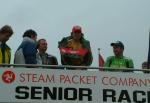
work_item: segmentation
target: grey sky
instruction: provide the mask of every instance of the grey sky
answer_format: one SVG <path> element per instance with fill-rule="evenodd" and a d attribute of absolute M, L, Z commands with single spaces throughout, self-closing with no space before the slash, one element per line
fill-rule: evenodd
<path fill-rule="evenodd" d="M 0 14 L 1 12 L 0 21 L 0 26 L 7 24 L 11 25 L 13 28 L 15 33 L 14 34 L 8 43 L 12 49 L 12 56 L 22 40 L 22 36 L 25 30 L 32 28 L 39 34 L 37 38 L 46 38 L 48 42 L 48 53 L 55 55 L 58 59 L 60 65 L 60 58 L 59 51 L 57 47 L 58 43 L 62 38 L 62 37 L 70 35 L 71 30 L 73 25 L 79 25 L 83 27 L 83 31 L 86 39 L 88 39 L 91 43 L 92 50 L 94 59 L 92 66 L 98 66 L 98 58 L 97 54 L 98 54 L 97 48 L 101 48 L 101 53 L 105 60 L 108 56 L 113 55 L 112 49 L 109 44 L 114 41 L 119 40 L 124 43 L 125 47 L 124 55 L 132 58 L 134 62 L 136 68 L 141 68 L 141 63 L 147 59 L 148 51 L 148 31 L 150 27 L 150 0 L 1 0 L 0 7 Z M 12 57 L 12 64 L 13 62 L 13 55 Z"/>

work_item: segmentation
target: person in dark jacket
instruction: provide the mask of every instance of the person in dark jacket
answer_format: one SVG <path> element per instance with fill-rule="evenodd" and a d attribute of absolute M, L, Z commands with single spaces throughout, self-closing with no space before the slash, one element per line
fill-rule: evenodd
<path fill-rule="evenodd" d="M 59 40 L 58 47 L 60 50 L 61 57 L 61 61 L 62 65 L 80 66 L 90 66 L 93 60 L 92 52 L 91 51 L 90 42 L 84 38 L 84 34 L 82 32 L 82 28 L 79 26 L 74 26 L 72 29 L 71 35 L 67 37 L 64 37 L 60 42 Z"/>
<path fill-rule="evenodd" d="M 37 47 L 38 51 L 37 56 L 37 60 L 38 64 L 49 65 L 58 65 L 58 63 L 56 57 L 47 53 L 46 54 L 47 48 L 47 44 L 48 46 L 46 39 L 39 39 L 37 42 Z"/>
<path fill-rule="evenodd" d="M 37 64 L 36 57 L 37 50 L 36 48 L 36 44 L 37 34 L 34 30 L 30 29 L 26 31 L 25 31 L 23 35 L 23 40 L 22 42 L 15 53 L 14 63 L 17 64 Z"/>

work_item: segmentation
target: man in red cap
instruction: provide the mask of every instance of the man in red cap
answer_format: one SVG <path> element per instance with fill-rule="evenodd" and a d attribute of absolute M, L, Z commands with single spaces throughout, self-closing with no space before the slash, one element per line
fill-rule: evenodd
<path fill-rule="evenodd" d="M 90 42 L 84 38 L 84 36 L 82 32 L 82 28 L 79 26 L 74 26 L 72 29 L 71 36 L 65 37 L 58 43 L 58 46 L 60 50 L 61 57 L 61 61 L 62 65 L 66 65 L 79 66 L 90 66 L 92 62 L 93 59 L 90 45 Z"/>

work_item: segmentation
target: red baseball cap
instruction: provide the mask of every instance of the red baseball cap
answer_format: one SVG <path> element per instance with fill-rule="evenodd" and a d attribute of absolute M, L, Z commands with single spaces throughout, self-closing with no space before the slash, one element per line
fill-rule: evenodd
<path fill-rule="evenodd" d="M 74 26 L 73 25 L 72 32 L 77 33 L 82 33 L 82 28 L 81 27 L 77 25 L 78 26 Z"/>

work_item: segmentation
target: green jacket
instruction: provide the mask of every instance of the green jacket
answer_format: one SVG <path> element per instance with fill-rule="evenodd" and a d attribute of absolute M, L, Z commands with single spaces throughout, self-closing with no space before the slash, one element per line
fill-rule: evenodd
<path fill-rule="evenodd" d="M 116 69 L 125 68 L 134 68 L 134 65 L 132 59 L 131 59 L 127 57 L 123 56 L 119 58 L 118 58 L 114 56 L 109 56 L 111 57 L 108 57 L 106 61 L 104 66 L 107 67 L 118 68 Z"/>
<path fill-rule="evenodd" d="M 80 39 L 83 49 L 89 50 L 88 51 L 84 57 L 83 56 L 83 60 L 81 64 L 77 66 L 90 66 L 93 60 L 92 52 L 91 51 L 90 43 L 87 39 L 86 41 L 83 37 L 81 37 L 81 41 Z M 62 55 L 61 53 L 61 61 L 62 65 L 75 65 L 73 64 L 72 64 L 71 60 L 78 59 L 80 58 L 80 55 L 72 54 L 64 54 Z M 67 36 L 69 37 L 65 37 L 60 41 L 58 43 L 58 48 L 65 48 L 69 40 L 72 39 L 72 36 Z"/>

